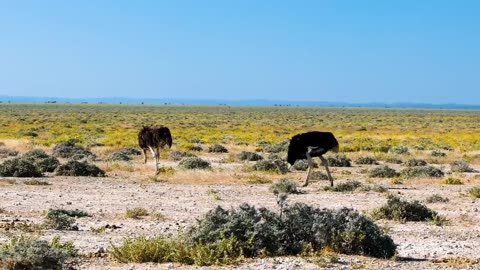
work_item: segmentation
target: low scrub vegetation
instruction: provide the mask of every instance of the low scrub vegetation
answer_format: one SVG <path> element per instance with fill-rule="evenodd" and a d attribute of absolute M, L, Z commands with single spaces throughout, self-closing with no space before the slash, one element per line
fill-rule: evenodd
<path fill-rule="evenodd" d="M 275 194 L 285 193 L 290 194 L 296 194 L 301 193 L 299 192 L 297 183 L 291 180 L 283 178 L 274 182 L 270 187 L 269 190 Z"/>
<path fill-rule="evenodd" d="M 422 204 L 418 201 L 409 202 L 400 198 L 396 196 L 389 196 L 386 204 L 372 211 L 372 216 L 376 219 L 383 219 L 394 220 L 403 222 L 410 221 L 433 221 L 438 214 L 434 211 Z"/>
<path fill-rule="evenodd" d="M 409 167 L 404 169 L 400 171 L 400 175 L 406 178 L 419 178 L 424 177 L 435 178 L 439 178 L 444 176 L 444 172 L 441 170 L 435 167 L 431 166 L 419 166 L 417 167 Z"/>
<path fill-rule="evenodd" d="M 0 176 L 5 177 L 39 177 L 43 176 L 41 171 L 32 161 L 25 159 L 17 158 L 7 160 L 0 164 Z"/>
<path fill-rule="evenodd" d="M 218 144 L 213 144 L 215 145 L 211 145 L 208 149 L 208 152 L 213 153 L 228 153 L 228 149 L 222 145 Z"/>
<path fill-rule="evenodd" d="M 307 251 L 315 252 L 324 249 L 329 249 L 339 253 L 356 254 L 384 258 L 390 258 L 395 254 L 396 246 L 390 237 L 370 219 L 351 209 L 344 208 L 336 210 L 320 209 L 297 203 L 283 209 L 283 216 L 264 208 L 257 209 L 247 204 L 243 204 L 237 209 L 228 210 L 218 207 L 210 211 L 183 235 L 168 237 L 164 236 L 148 239 L 144 237 L 125 240 L 121 246 L 112 246 L 111 256 L 121 262 L 177 262 L 187 264 L 207 265 L 236 263 L 246 257 L 298 255 Z"/>
<path fill-rule="evenodd" d="M 186 157 L 180 161 L 178 166 L 184 169 L 211 169 L 211 167 L 210 162 L 198 157 Z"/>
<path fill-rule="evenodd" d="M 340 183 L 332 187 L 330 186 L 324 187 L 324 190 L 328 191 L 341 192 L 350 192 L 354 191 L 362 186 L 362 183 L 358 181 L 346 181 L 348 182 Z"/>
<path fill-rule="evenodd" d="M 480 187 L 474 187 L 472 188 L 467 191 L 468 195 L 474 198 L 480 198 Z"/>
<path fill-rule="evenodd" d="M 463 185 L 463 181 L 457 178 L 451 177 L 449 177 L 447 178 L 442 181 L 443 184 L 454 185 Z"/>
<path fill-rule="evenodd" d="M 459 161 L 455 161 L 452 163 L 451 164 L 451 171 L 454 172 L 474 172 L 476 171 L 472 168 L 470 166 L 467 162 L 460 160 Z"/>
<path fill-rule="evenodd" d="M 409 152 L 409 151 L 408 147 L 404 146 L 393 146 L 395 147 L 391 147 L 389 150 L 390 153 L 399 154 L 408 154 Z"/>
<path fill-rule="evenodd" d="M 384 165 L 368 170 L 368 175 L 369 177 L 386 178 L 392 178 L 398 176 L 398 174 L 395 170 L 391 168 L 386 165 Z"/>
<path fill-rule="evenodd" d="M 13 150 L 6 148 L 2 148 L 4 147 L 0 148 L 0 157 L 3 158 L 9 157 L 13 157 L 18 155 L 18 151 Z"/>
<path fill-rule="evenodd" d="M 444 197 L 441 196 L 437 194 L 434 194 L 432 195 L 428 197 L 427 196 L 426 202 L 429 203 L 441 203 L 448 202 L 449 200 L 448 198 Z"/>
<path fill-rule="evenodd" d="M 44 224 L 45 228 L 49 229 L 62 230 L 70 230 L 74 231 L 78 230 L 78 226 L 74 225 L 75 221 L 75 218 L 90 216 L 86 212 L 79 210 L 54 209 L 53 209 L 49 209 L 45 217 Z"/>
<path fill-rule="evenodd" d="M 254 152 L 242 151 L 237 156 L 238 159 L 242 161 L 257 161 L 265 159 L 261 155 Z"/>
<path fill-rule="evenodd" d="M 0 245 L 0 268 L 8 270 L 45 269 L 59 270 L 64 269 L 74 269 L 67 265 L 69 259 L 76 256 L 77 252 L 72 242 L 60 243 L 59 238 L 54 238 L 50 243 L 44 240 L 40 240 L 30 237 L 21 236 L 10 240 L 10 242 Z"/>
<path fill-rule="evenodd" d="M 334 167 L 351 167 L 351 159 L 349 159 L 346 155 L 342 154 L 337 154 L 333 156 L 329 156 L 326 158 L 328 162 L 328 165 Z"/>
<path fill-rule="evenodd" d="M 59 166 L 56 171 L 56 175 L 67 176 L 82 176 L 101 177 L 105 177 L 106 175 L 104 171 L 93 164 L 90 164 L 86 162 L 82 162 L 74 160 L 71 160 L 66 163 Z"/>
<path fill-rule="evenodd" d="M 408 167 L 427 166 L 427 162 L 425 160 L 413 158 L 414 159 L 410 159 L 405 162 L 405 165 Z"/>
<path fill-rule="evenodd" d="M 286 174 L 288 171 L 288 166 L 284 161 L 280 160 L 276 159 L 278 160 L 263 160 L 257 161 L 255 165 L 254 166 L 255 170 L 259 171 L 272 172 L 278 173 L 281 174 Z"/>
<path fill-rule="evenodd" d="M 149 214 L 149 213 L 146 209 L 139 207 L 135 207 L 137 208 L 127 209 L 125 215 L 127 218 L 138 219 L 142 217 L 150 215 Z"/>
<path fill-rule="evenodd" d="M 367 156 L 363 157 L 360 157 L 356 160 L 355 161 L 356 164 L 365 165 L 374 165 L 378 164 L 377 160 L 373 157 Z"/>
<path fill-rule="evenodd" d="M 53 149 L 53 155 L 56 157 L 66 158 L 76 160 L 86 159 L 90 159 L 94 160 L 97 158 L 96 155 L 80 146 L 77 146 L 76 143 L 77 141 L 75 139 L 71 139 L 67 141 L 56 145 Z"/>
<path fill-rule="evenodd" d="M 56 158 L 47 154 L 46 152 L 40 149 L 34 149 L 32 150 L 27 152 L 21 157 L 27 160 L 29 160 L 43 172 L 53 172 L 60 164 L 59 160 Z"/>
<path fill-rule="evenodd" d="M 175 161 L 179 161 L 186 157 L 196 157 L 196 155 L 192 153 L 188 152 L 181 151 L 175 150 L 176 151 L 172 151 L 169 156 L 169 159 Z"/>

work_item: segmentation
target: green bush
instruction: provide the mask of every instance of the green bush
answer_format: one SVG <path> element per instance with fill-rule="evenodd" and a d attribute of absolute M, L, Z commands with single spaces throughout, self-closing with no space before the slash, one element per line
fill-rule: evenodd
<path fill-rule="evenodd" d="M 368 156 L 364 156 L 366 157 L 359 157 L 355 162 L 356 164 L 369 165 L 374 165 L 378 164 L 378 163 L 375 158 Z"/>
<path fill-rule="evenodd" d="M 333 156 L 329 156 L 326 158 L 328 161 L 328 165 L 334 167 L 351 167 L 351 160 L 343 154 L 336 154 Z"/>
<path fill-rule="evenodd" d="M 60 164 L 59 160 L 56 158 L 47 154 L 43 150 L 39 149 L 33 149 L 33 150 L 26 152 L 22 157 L 27 160 L 30 160 L 33 164 L 39 168 L 41 172 L 53 172 Z"/>
<path fill-rule="evenodd" d="M 75 160 L 88 159 L 96 160 L 96 155 L 82 147 L 76 145 L 77 140 L 73 139 L 68 140 L 68 141 L 61 143 L 57 145 L 53 148 L 53 155 L 56 157 L 67 158 Z"/>
<path fill-rule="evenodd" d="M 7 160 L 0 164 L 0 176 L 5 177 L 41 177 L 42 173 L 40 169 L 36 166 L 31 161 L 26 159 L 15 158 L 13 159 Z"/>
<path fill-rule="evenodd" d="M 424 160 L 418 159 L 412 158 L 414 159 L 410 159 L 406 161 L 405 165 L 409 167 L 426 166 L 427 164 L 428 163 Z"/>
<path fill-rule="evenodd" d="M 390 178 L 398 176 L 398 174 L 395 170 L 391 168 L 386 165 L 384 165 L 368 170 L 368 176 L 371 177 L 386 178 Z"/>
<path fill-rule="evenodd" d="M 270 186 L 269 190 L 275 194 L 283 193 L 292 194 L 296 194 L 301 193 L 299 192 L 297 183 L 288 179 L 281 179 L 277 181 L 276 181 Z"/>
<path fill-rule="evenodd" d="M 256 161 L 263 160 L 263 157 L 260 155 L 254 152 L 250 152 L 242 151 L 237 156 L 238 159 L 242 161 Z"/>
<path fill-rule="evenodd" d="M 78 226 L 74 225 L 75 217 L 84 217 L 89 215 L 83 211 L 77 210 L 53 209 L 49 209 L 45 217 L 44 226 L 49 229 L 62 230 L 69 230 L 74 231 L 78 230 Z"/>
<path fill-rule="evenodd" d="M 179 162 L 179 167 L 183 168 L 184 169 L 211 169 L 211 167 L 210 162 L 209 162 L 198 157 L 186 157 Z"/>
<path fill-rule="evenodd" d="M 477 172 L 472 168 L 471 168 L 469 164 L 467 162 L 460 160 L 459 161 L 455 161 L 452 163 L 451 164 L 451 171 L 454 172 Z"/>
<path fill-rule="evenodd" d="M 346 182 L 337 184 L 337 185 L 332 187 L 330 186 L 324 187 L 324 190 L 328 191 L 339 192 L 350 192 L 354 191 L 362 186 L 362 183 L 358 181 L 348 181 Z"/>
<path fill-rule="evenodd" d="M 444 176 L 444 173 L 439 169 L 435 167 L 431 166 L 419 166 L 417 167 L 410 167 L 403 169 L 400 173 L 400 175 L 406 178 L 429 177 L 438 178 L 439 178 Z"/>
<path fill-rule="evenodd" d="M 260 160 L 259 162 L 258 160 L 254 166 L 255 170 L 260 171 L 274 172 L 282 174 L 286 174 L 288 171 L 288 166 L 284 161 L 280 160 Z"/>
<path fill-rule="evenodd" d="M 395 196 L 389 196 L 386 204 L 377 209 L 373 210 L 372 215 L 375 219 L 383 219 L 394 220 L 403 222 L 410 221 L 426 221 L 433 220 L 438 214 L 434 211 L 422 204 L 418 201 L 409 202 Z"/>
<path fill-rule="evenodd" d="M 104 177 L 106 176 L 105 172 L 96 166 L 92 164 L 88 164 L 87 162 L 80 162 L 75 160 L 71 160 L 64 164 L 59 166 L 56 171 L 56 175 L 67 176 L 85 176 L 100 177 Z"/>
<path fill-rule="evenodd" d="M 73 269 L 66 265 L 67 259 L 76 255 L 76 250 L 71 242 L 61 244 L 58 238 L 54 238 L 51 243 L 41 240 L 25 237 L 21 237 L 17 238 L 14 238 L 8 243 L 0 245 L 0 268 L 8 270 L 22 270 L 31 269 L 33 270 L 48 269 L 54 270 Z"/>
<path fill-rule="evenodd" d="M 226 148 L 222 145 L 218 144 L 213 144 L 215 145 L 211 145 L 208 149 L 208 152 L 215 153 L 228 153 L 228 149 Z"/>

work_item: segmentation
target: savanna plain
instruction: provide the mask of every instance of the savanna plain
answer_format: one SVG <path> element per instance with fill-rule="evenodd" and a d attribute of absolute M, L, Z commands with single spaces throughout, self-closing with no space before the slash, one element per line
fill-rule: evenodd
<path fill-rule="evenodd" d="M 6 269 L 339 269 L 480 269 L 480 110 L 334 108 L 274 106 L 270 107 L 224 106 L 93 104 L 0 104 L 0 268 Z M 306 161 L 298 161 L 290 168 L 285 161 L 290 137 L 306 131 L 331 131 L 340 143 L 340 153 L 326 153 L 335 183 L 332 189 L 319 158 L 309 186 L 301 187 L 308 167 Z M 155 174 L 155 165 L 150 153 L 146 165 L 136 139 L 138 131 L 143 125 L 165 125 L 171 130 L 173 147 L 161 150 L 159 174 Z"/>

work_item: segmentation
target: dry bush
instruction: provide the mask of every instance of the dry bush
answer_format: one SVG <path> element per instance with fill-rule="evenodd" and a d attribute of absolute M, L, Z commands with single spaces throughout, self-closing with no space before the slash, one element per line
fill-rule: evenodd
<path fill-rule="evenodd" d="M 17 158 L 7 160 L 0 164 L 0 176 L 7 177 L 41 177 L 42 173 L 40 169 L 32 162 L 29 160 Z"/>
<path fill-rule="evenodd" d="M 67 176 L 84 176 L 101 177 L 105 177 L 106 175 L 104 171 L 96 166 L 92 164 L 88 164 L 87 162 L 80 162 L 75 160 L 71 160 L 64 164 L 60 165 L 57 169 L 55 173 L 56 175 Z"/>

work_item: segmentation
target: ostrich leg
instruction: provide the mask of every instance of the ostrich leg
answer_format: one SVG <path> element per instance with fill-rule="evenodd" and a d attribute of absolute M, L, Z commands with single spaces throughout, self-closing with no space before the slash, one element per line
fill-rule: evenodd
<path fill-rule="evenodd" d="M 308 162 L 308 169 L 306 178 L 304 183 L 303 186 L 304 187 L 308 186 L 309 182 L 309 178 L 313 167 L 313 163 L 312 158 L 310 154 L 312 150 L 311 148 L 308 148 L 308 150 L 306 154 Z"/>
<path fill-rule="evenodd" d="M 327 160 L 322 156 L 320 154 L 319 158 L 321 159 L 323 165 L 324 165 L 327 172 L 328 177 L 330 181 L 332 187 L 334 186 L 333 181 L 333 179 L 329 170 L 328 165 L 328 160 Z"/>
<path fill-rule="evenodd" d="M 147 156 L 146 149 L 141 149 L 143 150 L 144 160 L 144 164 L 148 163 L 147 162 Z"/>
<path fill-rule="evenodd" d="M 159 169 L 158 168 L 158 163 L 157 154 L 156 154 L 154 149 L 150 146 L 149 147 L 149 148 L 152 154 L 155 164 L 156 171 L 154 172 L 158 173 Z"/>

